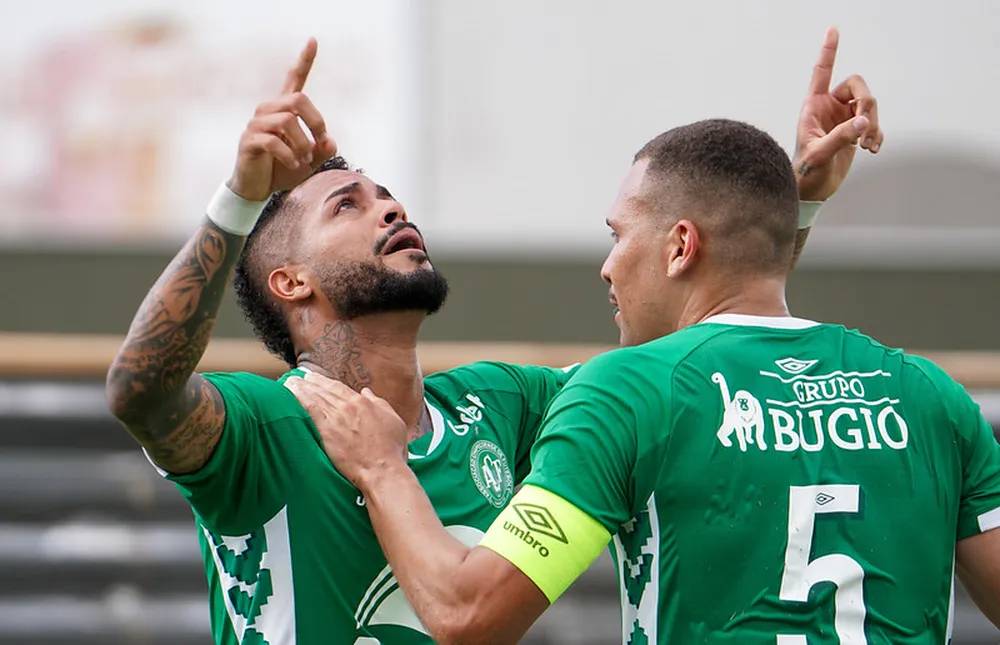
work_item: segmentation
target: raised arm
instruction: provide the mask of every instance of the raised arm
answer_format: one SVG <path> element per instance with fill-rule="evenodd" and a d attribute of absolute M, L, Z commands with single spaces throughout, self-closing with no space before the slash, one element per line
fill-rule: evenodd
<path fill-rule="evenodd" d="M 792 262 L 794 266 L 803 250 L 819 205 L 834 194 L 846 178 L 850 170 L 858 143 L 874 155 L 880 150 L 884 136 L 879 124 L 876 99 L 872 95 L 864 79 L 858 75 L 850 76 L 831 91 L 830 87 L 839 40 L 839 32 L 831 27 L 826 33 L 819 57 L 814 67 L 807 95 L 803 103 L 797 128 L 797 140 L 793 164 L 798 186 L 800 202 L 800 224 Z"/>
<path fill-rule="evenodd" d="M 143 301 L 107 374 L 106 390 L 110 409 L 161 468 L 176 474 L 197 471 L 207 460 L 217 443 L 225 421 L 225 408 L 214 386 L 194 372 L 208 342 L 225 288 L 248 235 L 271 192 L 292 188 L 310 175 L 312 168 L 337 151 L 319 112 L 301 91 L 316 55 L 317 43 L 311 38 L 288 74 L 278 99 L 260 104 L 241 137 L 233 175 L 209 205 L 207 219 L 166 268 Z M 310 142 L 297 121 L 301 117 L 314 135 Z"/>

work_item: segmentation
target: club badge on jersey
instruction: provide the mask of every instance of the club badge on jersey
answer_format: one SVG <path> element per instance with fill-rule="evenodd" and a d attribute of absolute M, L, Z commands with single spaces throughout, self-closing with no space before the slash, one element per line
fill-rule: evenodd
<path fill-rule="evenodd" d="M 474 443 L 470 454 L 469 465 L 472 478 L 478 490 L 490 503 L 493 507 L 500 508 L 504 507 L 511 498 L 513 493 L 513 476 L 507 458 L 501 449 L 494 443 L 488 440 L 479 440 Z"/>

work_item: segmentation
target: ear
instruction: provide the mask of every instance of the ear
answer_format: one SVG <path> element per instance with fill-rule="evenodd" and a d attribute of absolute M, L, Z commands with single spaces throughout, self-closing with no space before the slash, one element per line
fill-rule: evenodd
<path fill-rule="evenodd" d="M 313 295 L 313 290 L 307 274 L 301 267 L 293 265 L 280 267 L 272 271 L 268 277 L 268 287 L 270 291 L 279 301 L 292 302 L 301 301 L 307 299 Z"/>
<path fill-rule="evenodd" d="M 667 277 L 676 278 L 688 271 L 694 266 L 700 251 L 700 234 L 694 223 L 689 220 L 683 219 L 676 222 L 667 235 L 667 243 L 664 248 Z"/>

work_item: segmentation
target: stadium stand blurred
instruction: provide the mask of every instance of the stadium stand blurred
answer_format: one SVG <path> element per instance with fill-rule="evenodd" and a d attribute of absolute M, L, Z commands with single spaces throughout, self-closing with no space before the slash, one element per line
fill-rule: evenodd
<path fill-rule="evenodd" d="M 108 414 L 100 376 L 118 340 L 113 337 L 67 337 L 0 333 L 0 565 L 5 583 L 0 589 L 0 645 L 189 645 L 209 643 L 206 586 L 190 511 L 173 486 L 159 478 L 135 444 Z M 620 633 L 616 583 L 610 561 L 605 555 L 542 619 L 523 642 L 533 645 L 596 645 L 616 642 Z M 428 343 L 420 356 L 427 372 L 479 358 L 557 364 L 581 360 L 603 350 L 604 346 L 498 343 Z M 1000 433 L 1000 361 L 994 354 L 938 353 L 934 357 L 973 390 L 996 432 Z M 282 367 L 251 341 L 215 341 L 201 366 L 205 369 L 251 370 L 275 375 Z M 997 634 L 959 589 L 954 645 L 983 645 L 997 642 Z"/>

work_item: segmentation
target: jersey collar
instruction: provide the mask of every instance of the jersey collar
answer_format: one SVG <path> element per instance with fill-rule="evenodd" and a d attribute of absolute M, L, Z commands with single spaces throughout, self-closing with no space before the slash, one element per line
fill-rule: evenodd
<path fill-rule="evenodd" d="M 730 313 L 714 315 L 700 322 L 701 325 L 706 323 L 739 326 L 748 326 L 796 330 L 815 327 L 821 324 L 815 321 L 788 316 L 763 316 Z"/>
<path fill-rule="evenodd" d="M 408 460 L 418 460 L 430 456 L 440 444 L 445 435 L 444 419 L 442 413 L 436 408 L 425 398 L 425 404 L 429 413 L 432 426 L 432 435 L 425 454 L 416 454 L 408 449 Z"/>

